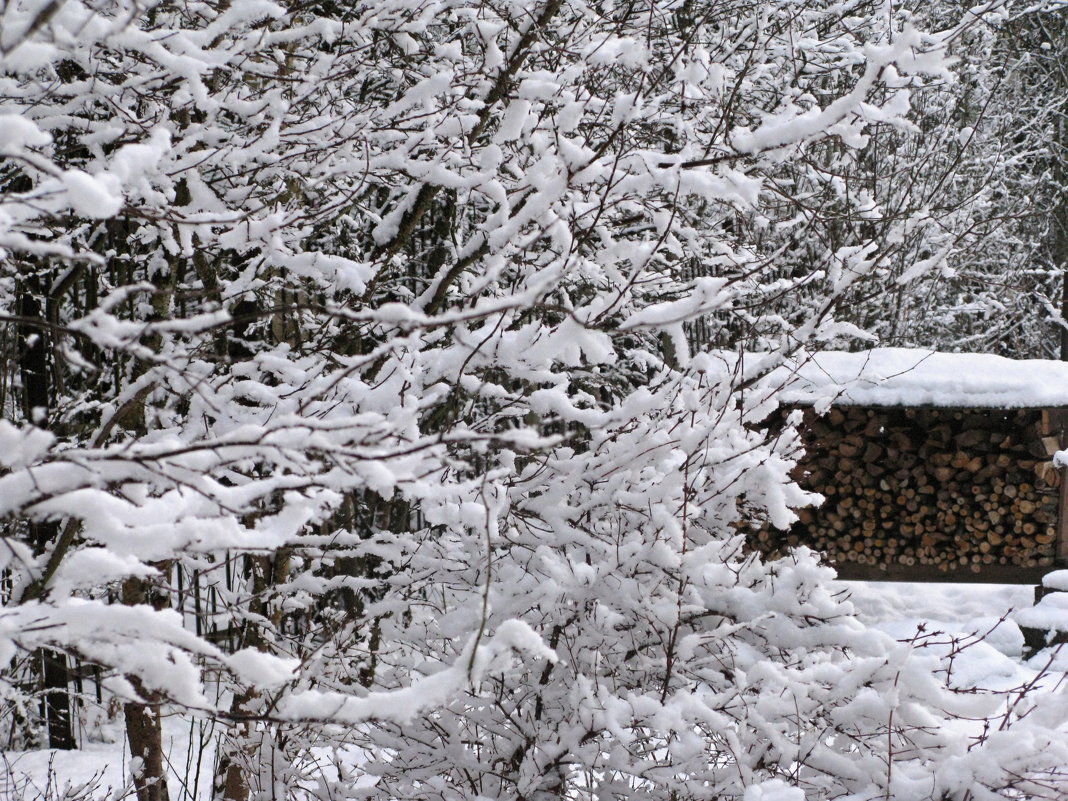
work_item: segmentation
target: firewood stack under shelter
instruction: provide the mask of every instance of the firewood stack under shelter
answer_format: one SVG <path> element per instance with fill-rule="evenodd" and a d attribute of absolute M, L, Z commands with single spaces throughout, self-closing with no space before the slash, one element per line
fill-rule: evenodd
<path fill-rule="evenodd" d="M 805 447 L 794 474 L 803 487 L 825 496 L 821 506 L 799 510 L 799 521 L 786 532 L 763 526 L 750 533 L 751 546 L 773 557 L 801 544 L 823 552 L 844 578 L 955 581 L 1037 582 L 1043 574 L 1066 564 L 1068 536 L 1066 532 L 1064 470 L 1054 465 L 1053 456 L 1068 443 L 1068 363 L 1041 361 L 1013 361 L 989 355 L 943 354 L 901 349 L 883 349 L 860 353 L 821 353 L 792 370 L 788 395 L 803 412 L 802 438 Z"/>

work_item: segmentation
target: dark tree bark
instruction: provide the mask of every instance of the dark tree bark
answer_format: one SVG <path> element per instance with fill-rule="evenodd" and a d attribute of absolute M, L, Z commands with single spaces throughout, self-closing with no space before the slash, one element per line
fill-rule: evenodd
<path fill-rule="evenodd" d="M 41 669 L 45 691 L 43 704 L 47 725 L 49 749 L 70 750 L 76 748 L 76 744 L 73 731 L 70 697 L 68 686 L 69 680 L 69 672 L 66 654 L 49 649 L 41 649 L 39 653 L 41 661 Z"/>
<path fill-rule="evenodd" d="M 217 801 L 247 801 L 250 797 L 250 778 L 248 760 L 248 749 L 249 739 L 252 732 L 252 724 L 245 722 L 236 723 L 219 744 L 219 752 L 214 789 L 214 796 Z M 247 705 L 257 698 L 255 694 L 246 689 L 235 694 L 231 706 L 231 712 L 237 715 L 248 712 Z"/>
<path fill-rule="evenodd" d="M 1064 158 L 1068 153 L 1068 124 L 1063 111 L 1057 126 L 1056 154 L 1060 157 L 1055 159 L 1054 170 L 1057 195 L 1056 205 L 1052 210 L 1052 258 L 1055 265 L 1060 269 L 1062 276 L 1061 316 L 1060 335 L 1060 359 L 1068 362 L 1068 166 L 1064 162 Z M 1057 69 L 1055 73 L 1063 79 L 1057 84 L 1063 89 L 1068 84 L 1062 71 Z"/>
<path fill-rule="evenodd" d="M 21 383 L 23 412 L 26 420 L 42 428 L 48 428 L 51 394 L 49 364 L 49 339 L 44 315 L 42 281 L 40 275 L 30 275 L 20 282 L 17 304 L 21 323 L 17 326 L 19 375 Z M 69 670 L 66 654 L 49 649 L 41 649 L 36 656 L 43 686 L 42 713 L 46 723 L 49 748 L 68 750 L 76 747 L 69 689 Z M 55 522 L 34 522 L 28 528 L 36 554 L 43 554 L 57 539 L 59 527 Z"/>
<path fill-rule="evenodd" d="M 163 756 L 161 719 L 159 700 L 155 693 L 147 691 L 138 680 L 131 678 L 131 682 L 138 693 L 147 703 L 125 703 L 124 710 L 126 729 L 132 757 L 141 761 L 135 768 L 135 787 L 138 801 L 169 801 Z"/>
<path fill-rule="evenodd" d="M 135 770 L 134 782 L 138 801 L 169 801 L 164 760 L 160 706 L 161 700 L 158 693 L 146 689 L 136 677 L 128 677 L 142 702 L 129 701 L 123 706 L 128 740 L 132 757 L 140 761 Z M 130 578 L 123 583 L 122 600 L 125 605 L 151 604 L 156 609 L 164 608 L 169 600 L 159 587 L 141 578 Z M 155 565 L 165 577 L 169 572 L 169 564 Z"/>
<path fill-rule="evenodd" d="M 260 744 L 256 737 L 256 725 L 249 720 L 241 721 L 241 717 L 249 714 L 260 695 L 248 687 L 235 689 L 230 711 L 238 722 L 220 739 L 213 797 L 218 801 L 249 801 L 252 795 L 256 757 Z M 246 578 L 251 581 L 252 597 L 249 603 L 249 610 L 258 616 L 270 619 L 276 629 L 281 623 L 280 609 L 272 609 L 266 598 L 270 588 L 286 580 L 290 569 L 288 553 L 283 549 L 272 557 L 256 556 L 245 556 Z M 269 653 L 269 645 L 257 623 L 246 622 L 241 632 L 241 645 Z"/>

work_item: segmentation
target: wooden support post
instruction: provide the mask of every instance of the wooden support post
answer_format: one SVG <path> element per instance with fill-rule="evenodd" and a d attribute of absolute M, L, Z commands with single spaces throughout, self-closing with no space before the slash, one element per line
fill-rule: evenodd
<path fill-rule="evenodd" d="M 1068 467 L 1059 466 L 1061 477 L 1058 495 L 1058 513 L 1056 529 L 1055 554 L 1055 565 L 1059 568 L 1068 566 Z M 1043 424 L 1048 419 L 1052 434 L 1056 436 L 1062 450 L 1068 449 L 1068 409 L 1053 409 L 1047 413 L 1043 411 Z"/>
<path fill-rule="evenodd" d="M 1059 568 L 1068 566 L 1068 468 L 1060 467 L 1061 481 L 1059 489 L 1058 517 L 1056 529 L 1055 556 L 1055 565 Z"/>

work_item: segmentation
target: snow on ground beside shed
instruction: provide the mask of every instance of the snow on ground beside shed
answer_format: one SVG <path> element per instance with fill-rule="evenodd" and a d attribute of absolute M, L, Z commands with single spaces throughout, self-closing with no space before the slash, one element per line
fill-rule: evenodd
<path fill-rule="evenodd" d="M 840 581 L 837 585 L 849 592 L 859 618 L 866 623 L 873 625 L 904 621 L 935 620 L 957 627 L 977 618 L 1002 615 L 1011 610 L 1032 606 L 1035 591 L 1032 585 L 1000 584 L 973 584 Z"/>
<path fill-rule="evenodd" d="M 1046 595 L 1034 606 L 1020 610 L 1014 617 L 1019 625 L 1063 634 L 1068 631 L 1068 570 L 1061 569 L 1047 574 L 1042 579 L 1043 586 L 1054 591 Z"/>
<path fill-rule="evenodd" d="M 859 582 L 843 581 L 838 583 L 851 597 L 858 616 L 863 622 L 900 640 L 907 640 L 922 632 L 926 634 L 941 632 L 947 636 L 934 638 L 941 643 L 955 639 L 968 642 L 981 634 L 982 640 L 964 649 L 955 661 L 953 685 L 957 687 L 982 686 L 992 689 L 1007 690 L 1021 685 L 1035 676 L 1035 668 L 1022 660 L 1024 637 L 1012 616 L 1016 611 L 1028 609 L 1033 605 L 1034 589 L 1032 585 L 969 584 L 945 584 L 902 582 Z"/>
<path fill-rule="evenodd" d="M 830 351 L 799 355 L 774 373 L 786 390 L 780 399 L 785 403 L 814 404 L 831 402 L 846 405 L 976 408 L 1047 408 L 1068 406 L 1068 362 L 1045 360 L 1014 360 L 990 354 L 951 354 L 920 349 L 878 348 L 855 353 Z M 768 364 L 774 354 L 747 354 L 746 374 L 759 372 L 761 364 Z"/>

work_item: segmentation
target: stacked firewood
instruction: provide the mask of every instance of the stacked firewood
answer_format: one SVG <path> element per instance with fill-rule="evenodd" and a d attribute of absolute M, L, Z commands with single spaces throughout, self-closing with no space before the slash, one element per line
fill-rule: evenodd
<path fill-rule="evenodd" d="M 764 528 L 752 533 L 753 547 L 772 556 L 800 543 L 825 552 L 832 563 L 878 566 L 930 566 L 942 571 L 982 572 L 984 566 L 1043 567 L 1053 563 L 1060 475 L 1049 459 L 1060 446 L 1045 411 L 1032 409 L 1007 411 L 940 409 L 837 407 L 821 418 L 806 410 L 805 450 L 796 474 L 803 486 L 826 496 L 821 507 L 801 510 L 799 522 L 787 532 Z"/>

